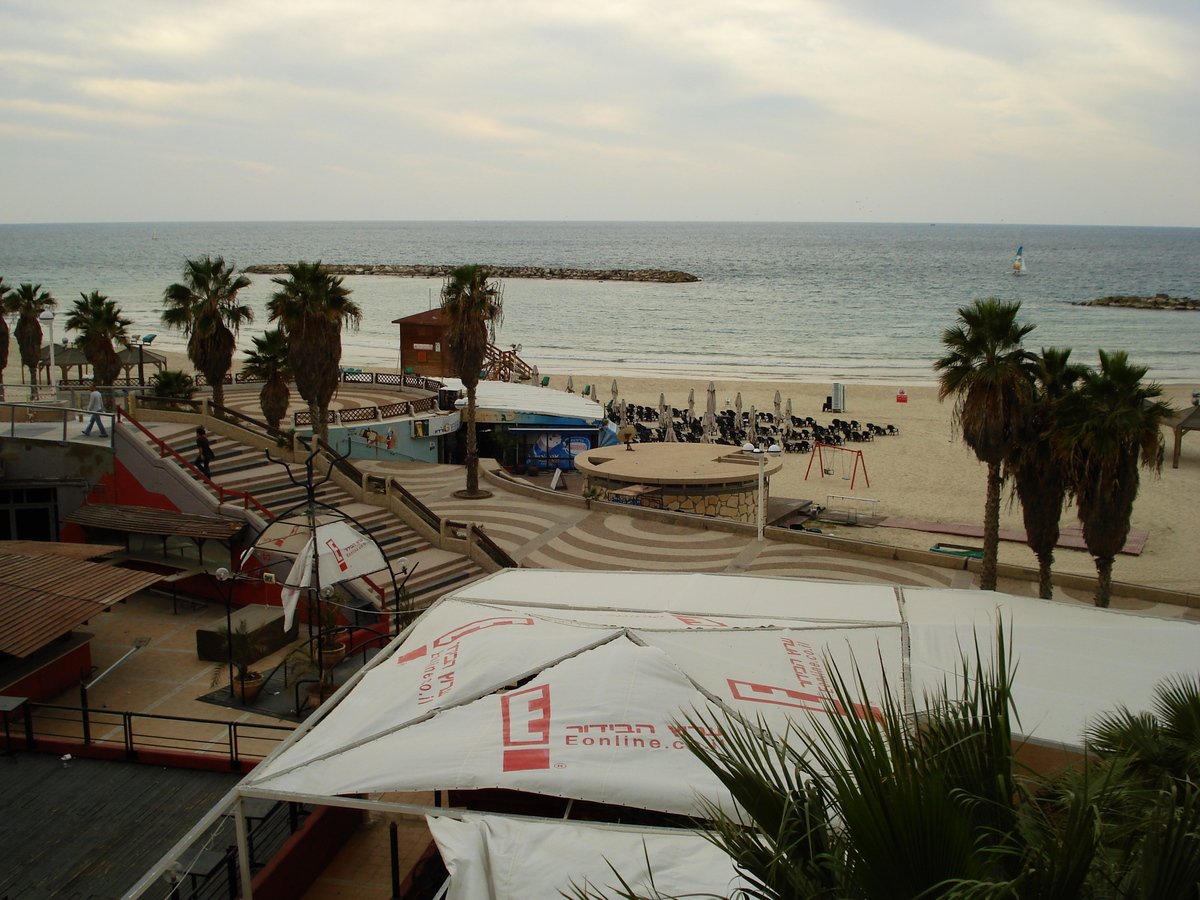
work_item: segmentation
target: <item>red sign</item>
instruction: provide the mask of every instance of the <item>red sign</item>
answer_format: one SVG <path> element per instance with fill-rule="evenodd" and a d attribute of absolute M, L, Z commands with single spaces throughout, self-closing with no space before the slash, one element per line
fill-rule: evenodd
<path fill-rule="evenodd" d="M 503 772 L 538 769 L 548 769 L 550 765 L 550 685 L 544 684 L 539 686 L 516 691 L 501 696 L 501 705 L 503 736 Z"/>
<path fill-rule="evenodd" d="M 905 390 L 898 390 L 896 397 L 896 403 L 908 403 L 908 397 Z"/>

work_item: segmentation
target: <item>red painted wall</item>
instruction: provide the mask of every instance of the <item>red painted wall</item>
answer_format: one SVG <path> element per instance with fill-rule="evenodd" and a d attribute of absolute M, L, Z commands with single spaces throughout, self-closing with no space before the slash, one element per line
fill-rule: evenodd
<path fill-rule="evenodd" d="M 363 822 L 365 814 L 362 810 L 339 807 L 318 807 L 289 839 L 253 880 L 253 895 L 256 900 L 293 900 L 303 896 L 305 892 L 321 874 Z"/>
<path fill-rule="evenodd" d="M 83 643 L 62 656 L 56 659 L 0 692 L 7 696 L 25 697 L 36 702 L 47 702 L 80 683 L 81 672 L 90 672 L 92 666 L 90 650 L 90 643 Z"/>

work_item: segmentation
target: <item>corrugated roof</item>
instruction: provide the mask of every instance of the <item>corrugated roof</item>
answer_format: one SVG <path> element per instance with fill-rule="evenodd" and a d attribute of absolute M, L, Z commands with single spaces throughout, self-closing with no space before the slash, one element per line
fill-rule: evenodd
<path fill-rule="evenodd" d="M 446 324 L 441 309 L 437 308 L 421 312 L 397 319 L 392 321 L 393 324 L 409 324 L 442 325 Z"/>
<path fill-rule="evenodd" d="M 89 559 L 121 551 L 123 547 L 114 545 L 68 542 L 30 541 L 0 541 L 0 553 L 27 555 L 48 555 L 69 557 L 79 559 Z"/>
<path fill-rule="evenodd" d="M 476 404 L 479 409 L 504 411 L 581 419 L 593 422 L 604 418 L 604 410 L 599 403 L 576 394 L 551 389 L 516 383 L 485 380 L 479 382 L 476 391 Z M 445 377 L 444 382 L 447 388 L 462 389 L 461 380 Z"/>
<path fill-rule="evenodd" d="M 19 657 L 25 657 L 92 618 L 109 606 L 161 580 L 164 575 L 119 568 L 61 556 L 0 553 L 0 652 Z"/>
<path fill-rule="evenodd" d="M 199 538 L 229 540 L 246 525 L 241 519 L 195 515 L 149 508 L 88 503 L 66 517 L 66 521 L 83 526 L 135 533 L 158 535 L 173 535 Z"/>

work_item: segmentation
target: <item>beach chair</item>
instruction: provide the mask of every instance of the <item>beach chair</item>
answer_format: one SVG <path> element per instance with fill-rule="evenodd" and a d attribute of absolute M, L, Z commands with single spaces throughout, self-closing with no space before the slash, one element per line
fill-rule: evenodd
<path fill-rule="evenodd" d="M 550 376 L 543 376 L 541 380 L 540 386 L 544 388 L 549 386 L 550 380 Z"/>

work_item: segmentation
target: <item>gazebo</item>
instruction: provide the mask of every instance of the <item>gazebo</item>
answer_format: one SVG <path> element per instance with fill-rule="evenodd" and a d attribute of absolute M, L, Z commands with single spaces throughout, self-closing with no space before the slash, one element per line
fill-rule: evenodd
<path fill-rule="evenodd" d="M 131 379 L 131 371 L 140 367 L 152 366 L 161 371 L 166 368 L 167 361 L 165 356 L 147 347 L 122 347 L 117 354 L 126 380 Z M 54 352 L 54 364 L 60 371 L 60 382 L 68 381 L 68 370 L 74 367 L 77 371 L 77 379 L 81 381 L 85 379 L 85 369 L 90 371 L 91 364 L 82 350 L 74 346 L 56 344 Z M 48 372 L 50 365 L 49 345 L 44 345 L 41 350 L 38 368 Z"/>

